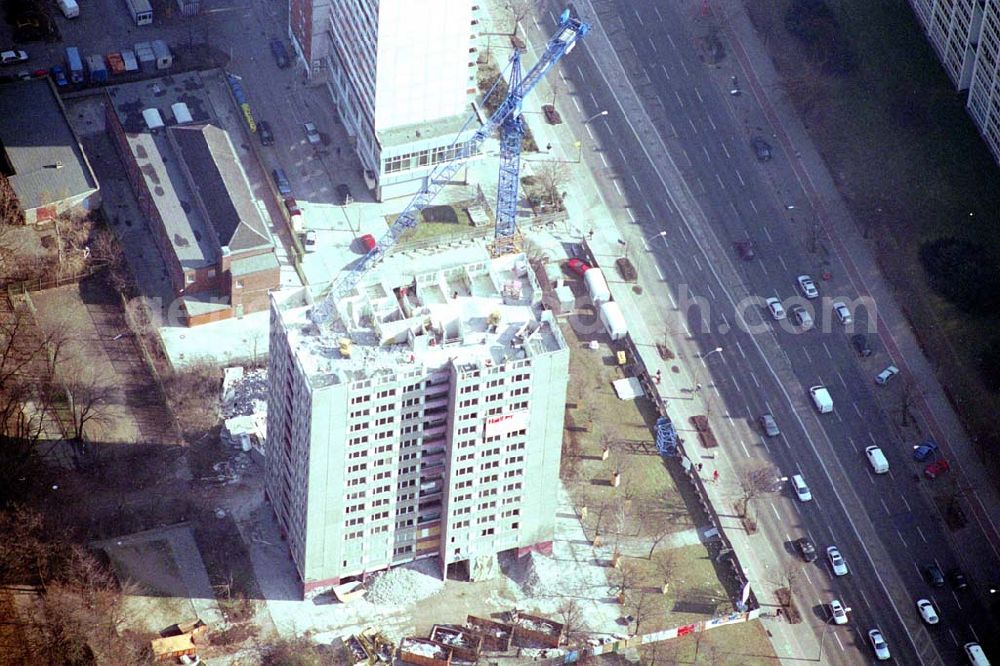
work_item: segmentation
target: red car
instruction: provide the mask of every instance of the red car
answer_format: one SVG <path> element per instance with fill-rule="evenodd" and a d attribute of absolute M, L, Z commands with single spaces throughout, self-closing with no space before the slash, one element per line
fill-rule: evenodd
<path fill-rule="evenodd" d="M 924 471 L 924 475 L 929 479 L 934 479 L 939 476 L 944 474 L 950 470 L 950 465 L 947 460 L 942 458 L 928 465 Z"/>
<path fill-rule="evenodd" d="M 366 253 L 369 252 L 375 248 L 377 244 L 377 242 L 373 235 L 369 234 L 365 234 L 359 238 Z"/>
<path fill-rule="evenodd" d="M 591 269 L 591 266 L 579 259 L 575 258 L 570 258 L 567 263 L 567 268 L 577 276 L 582 277 L 586 271 Z"/>
<path fill-rule="evenodd" d="M 284 204 L 289 213 L 289 215 L 293 215 L 301 213 L 301 211 L 297 204 L 297 201 L 293 198 L 289 197 L 284 199 Z"/>

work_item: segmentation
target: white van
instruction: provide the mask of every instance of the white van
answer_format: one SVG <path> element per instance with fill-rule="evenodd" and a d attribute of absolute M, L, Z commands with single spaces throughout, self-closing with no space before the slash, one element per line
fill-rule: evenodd
<path fill-rule="evenodd" d="M 820 385 L 810 387 L 809 392 L 816 408 L 821 413 L 829 413 L 833 411 L 833 402 L 828 389 Z"/>
<path fill-rule="evenodd" d="M 810 490 L 801 474 L 792 475 L 792 485 L 795 491 L 797 497 L 800 501 L 805 502 L 810 501 L 812 498 Z"/>
<path fill-rule="evenodd" d="M 889 464 L 884 454 L 878 446 L 870 446 L 865 449 L 866 456 L 873 469 L 876 474 L 883 474 L 889 472 Z"/>
<path fill-rule="evenodd" d="M 982 648 L 977 642 L 969 642 L 964 645 L 964 650 L 971 666 L 989 666 L 990 662 L 986 657 Z"/>
<path fill-rule="evenodd" d="M 79 16 L 79 6 L 76 0 L 58 0 L 58 6 L 66 18 L 75 18 Z"/>

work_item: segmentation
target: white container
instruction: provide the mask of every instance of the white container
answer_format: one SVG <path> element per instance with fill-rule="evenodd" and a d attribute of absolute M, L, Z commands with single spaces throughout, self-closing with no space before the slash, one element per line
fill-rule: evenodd
<path fill-rule="evenodd" d="M 584 281 L 592 301 L 596 306 L 611 300 L 611 296 L 607 281 L 599 268 L 592 268 L 584 273 Z"/>
<path fill-rule="evenodd" d="M 76 0 L 58 0 L 57 4 L 66 18 L 75 18 L 79 16 L 79 6 Z"/>
<path fill-rule="evenodd" d="M 193 122 L 193 118 L 186 103 L 178 102 L 171 105 L 171 108 L 176 124 L 181 125 Z"/>
<path fill-rule="evenodd" d="M 599 310 L 600 318 L 612 340 L 616 341 L 626 337 L 628 333 L 626 321 L 617 303 L 612 301 L 601 303 Z"/>
<path fill-rule="evenodd" d="M 127 49 L 121 52 L 122 59 L 126 72 L 138 71 L 139 67 L 134 51 Z"/>
<path fill-rule="evenodd" d="M 150 131 L 155 131 L 164 127 L 164 122 L 158 109 L 154 108 L 148 108 L 143 110 L 142 114 L 147 127 Z"/>

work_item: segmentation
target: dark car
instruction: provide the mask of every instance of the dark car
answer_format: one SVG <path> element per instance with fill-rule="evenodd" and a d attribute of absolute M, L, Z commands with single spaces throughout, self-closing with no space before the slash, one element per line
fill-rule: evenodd
<path fill-rule="evenodd" d="M 257 129 L 260 142 L 263 146 L 269 146 L 274 144 L 274 136 L 270 125 L 268 121 L 261 120 L 257 124 Z"/>
<path fill-rule="evenodd" d="M 353 202 L 353 197 L 349 186 L 345 184 L 339 184 L 336 188 L 337 198 L 339 205 L 346 206 Z"/>
<path fill-rule="evenodd" d="M 942 458 L 931 463 L 925 468 L 924 473 L 925 477 L 932 480 L 946 473 L 950 470 L 950 464 L 946 459 Z"/>
<path fill-rule="evenodd" d="M 794 542 L 799 551 L 800 555 L 805 562 L 814 562 L 817 558 L 817 554 L 815 546 L 808 537 L 801 537 Z"/>
<path fill-rule="evenodd" d="M 280 194 L 284 196 L 292 195 L 292 188 L 283 169 L 277 168 L 272 170 L 272 175 L 276 186 Z"/>
<path fill-rule="evenodd" d="M 872 355 L 873 351 L 868 341 L 868 337 L 864 334 L 858 334 L 852 335 L 851 340 L 852 345 L 861 357 L 867 357 Z"/>
<path fill-rule="evenodd" d="M 772 158 L 771 147 L 762 137 L 756 136 L 750 141 L 758 160 L 763 162 L 768 161 Z"/>
<path fill-rule="evenodd" d="M 278 67 L 283 69 L 289 67 L 291 63 L 288 53 L 283 42 L 280 39 L 274 38 L 270 40 L 270 48 Z"/>
<path fill-rule="evenodd" d="M 948 575 L 948 579 L 953 588 L 957 590 L 965 590 L 968 586 L 966 578 L 963 572 L 960 569 L 956 568 L 949 571 Z"/>
<path fill-rule="evenodd" d="M 69 84 L 63 69 L 61 66 L 57 65 L 51 68 L 50 71 L 51 76 L 58 87 L 63 87 Z"/>
<path fill-rule="evenodd" d="M 922 462 L 936 455 L 939 446 L 932 440 L 929 439 L 922 442 L 914 447 L 913 459 L 918 462 Z"/>
<path fill-rule="evenodd" d="M 747 240 L 738 241 L 734 243 L 738 256 L 745 261 L 751 261 L 755 256 L 754 244 L 752 240 L 747 239 Z"/>
<path fill-rule="evenodd" d="M 945 581 L 944 576 L 939 566 L 935 563 L 928 563 L 923 566 L 923 573 L 926 581 L 934 587 L 942 587 Z"/>
<path fill-rule="evenodd" d="M 289 197 L 283 200 L 284 205 L 288 211 L 289 215 L 301 214 L 301 211 L 298 205 L 296 199 Z"/>

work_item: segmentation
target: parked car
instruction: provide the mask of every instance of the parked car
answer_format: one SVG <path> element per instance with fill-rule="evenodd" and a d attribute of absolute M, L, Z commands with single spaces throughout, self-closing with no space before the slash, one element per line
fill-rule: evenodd
<path fill-rule="evenodd" d="M 348 185 L 342 183 L 336 186 L 337 201 L 339 205 L 344 206 L 350 205 L 353 201 L 352 193 Z"/>
<path fill-rule="evenodd" d="M 27 61 L 29 58 L 27 52 L 20 50 L 8 50 L 0 52 L 0 65 L 9 65 Z"/>
<path fill-rule="evenodd" d="M 63 87 L 69 84 L 63 69 L 61 66 L 57 65 L 50 68 L 50 74 L 53 80 L 58 87 Z"/>
<path fill-rule="evenodd" d="M 847 610 L 839 600 L 835 599 L 830 602 L 830 609 L 832 618 L 835 624 L 842 625 L 849 623 L 848 622 Z"/>
<path fill-rule="evenodd" d="M 939 617 L 933 604 L 929 599 L 919 599 L 916 603 L 917 608 L 922 620 L 929 625 L 934 625 L 939 623 Z"/>
<path fill-rule="evenodd" d="M 797 279 L 797 283 L 805 298 L 810 299 L 818 298 L 819 294 L 818 290 L 812 278 L 808 275 L 800 275 Z"/>
<path fill-rule="evenodd" d="M 365 252 L 369 252 L 374 249 L 377 245 L 377 241 L 372 234 L 361 235 L 359 239 Z"/>
<path fill-rule="evenodd" d="M 938 445 L 932 440 L 929 439 L 922 442 L 914 447 L 913 459 L 919 462 L 922 462 L 935 456 L 939 449 Z"/>
<path fill-rule="evenodd" d="M 836 546 L 831 546 L 826 549 L 828 559 L 835 576 L 843 576 L 849 574 L 849 569 L 842 555 Z"/>
<path fill-rule="evenodd" d="M 268 121 L 262 120 L 257 123 L 257 129 L 260 142 L 263 146 L 270 146 L 274 144 L 274 136 L 270 125 Z"/>
<path fill-rule="evenodd" d="M 873 350 L 869 344 L 867 335 L 861 333 L 851 336 L 851 343 L 857 352 L 861 357 L 867 357 L 873 355 Z"/>
<path fill-rule="evenodd" d="M 813 324 L 813 319 L 809 312 L 804 308 L 800 306 L 793 306 L 790 310 L 791 319 L 793 323 L 801 328 L 806 329 L 812 328 Z"/>
<path fill-rule="evenodd" d="M 321 136 L 314 123 L 310 122 L 304 123 L 304 128 L 308 142 L 312 145 L 320 145 L 322 142 Z"/>
<path fill-rule="evenodd" d="M 807 502 L 812 500 L 811 492 L 802 475 L 800 474 L 796 474 L 791 477 L 791 483 L 798 499 L 803 502 Z"/>
<path fill-rule="evenodd" d="M 760 415 L 759 420 L 761 427 L 769 437 L 775 437 L 780 435 L 780 431 L 772 414 L 768 413 Z"/>
<path fill-rule="evenodd" d="M 278 67 L 283 69 L 288 68 L 291 64 L 291 62 L 284 44 L 279 38 L 272 38 L 269 43 L 271 51 Z"/>
<path fill-rule="evenodd" d="M 894 377 L 900 373 L 899 369 L 893 365 L 889 365 L 875 377 L 875 383 L 879 385 L 884 385 L 890 381 Z"/>
<path fill-rule="evenodd" d="M 944 576 L 939 566 L 934 562 L 923 564 L 923 573 L 926 581 L 934 587 L 942 587 L 944 584 Z"/>
<path fill-rule="evenodd" d="M 301 214 L 301 210 L 297 203 L 297 202 L 293 197 L 288 197 L 283 200 L 284 205 L 288 211 L 289 215 Z"/>
<path fill-rule="evenodd" d="M 272 170 L 272 175 L 276 186 L 280 194 L 284 196 L 292 195 L 292 188 L 283 169 L 276 168 Z"/>
<path fill-rule="evenodd" d="M 785 319 L 786 313 L 779 299 L 774 297 L 766 299 L 766 305 L 773 319 L 778 320 Z"/>
<path fill-rule="evenodd" d="M 878 628 L 869 630 L 868 635 L 874 651 L 876 658 L 881 661 L 888 660 L 891 658 L 890 652 L 887 644 L 883 636 Z"/>
<path fill-rule="evenodd" d="M 582 278 L 586 271 L 592 269 L 589 265 L 583 261 L 577 258 L 570 258 L 566 265 L 569 271 Z"/>
<path fill-rule="evenodd" d="M 837 301 L 833 303 L 832 307 L 835 314 L 842 325 L 846 326 L 852 324 L 853 322 L 852 314 L 844 302 Z"/>
<path fill-rule="evenodd" d="M 306 252 L 311 252 L 315 250 L 317 243 L 317 235 L 315 230 L 311 229 L 305 231 L 304 238 L 304 245 Z"/>
<path fill-rule="evenodd" d="M 965 590 L 968 586 L 966 578 L 963 572 L 959 568 L 955 568 L 949 571 L 948 576 L 949 581 L 953 588 L 957 590 Z"/>
<path fill-rule="evenodd" d="M 754 136 L 751 141 L 751 145 L 755 153 L 757 159 L 763 162 L 768 161 L 772 158 L 771 145 L 759 136 Z"/>
<path fill-rule="evenodd" d="M 800 537 L 795 543 L 799 551 L 800 555 L 805 562 L 814 562 L 817 558 L 817 554 L 815 546 L 808 537 Z"/>
<path fill-rule="evenodd" d="M 751 261 L 755 256 L 754 244 L 752 240 L 747 239 L 745 240 L 735 242 L 734 245 L 740 258 L 745 261 Z"/>
<path fill-rule="evenodd" d="M 942 458 L 935 461 L 930 464 L 925 468 L 924 473 L 925 477 L 932 480 L 946 473 L 950 470 L 950 464 L 947 460 Z"/>

